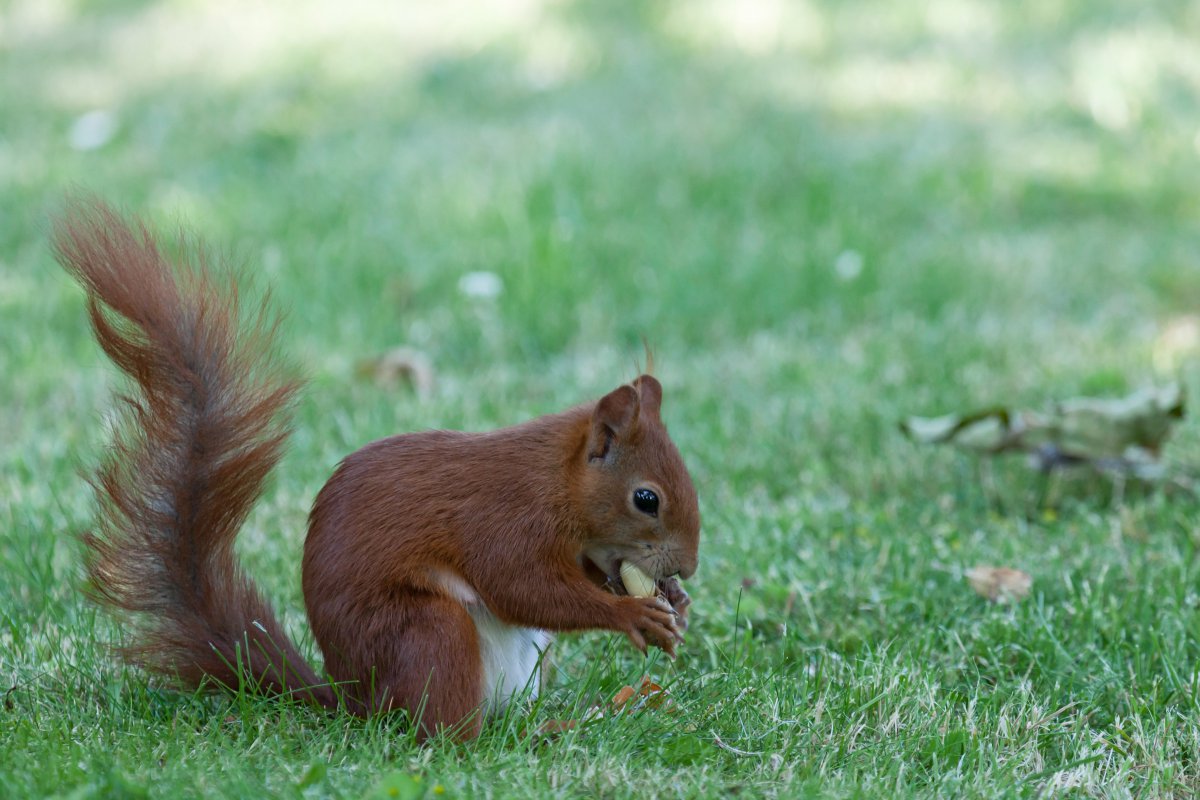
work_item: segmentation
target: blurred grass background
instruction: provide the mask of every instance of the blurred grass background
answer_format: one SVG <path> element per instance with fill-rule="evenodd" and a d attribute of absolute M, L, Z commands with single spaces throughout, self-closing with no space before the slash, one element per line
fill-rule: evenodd
<path fill-rule="evenodd" d="M 86 527 L 91 501 L 78 473 L 101 451 L 114 376 L 87 332 L 81 293 L 54 265 L 46 243 L 47 219 L 70 189 L 88 189 L 168 231 L 185 227 L 254 276 L 287 311 L 281 348 L 310 379 L 289 456 L 242 538 L 247 565 L 301 631 L 298 561 L 307 505 L 340 457 L 369 440 L 404 429 L 502 426 L 594 396 L 633 376 L 646 338 L 666 387 L 665 415 L 700 487 L 706 524 L 694 661 L 677 667 L 685 677 L 727 668 L 745 614 L 793 626 L 743 663 L 743 680 L 801 669 L 813 651 L 846 658 L 846 686 L 891 664 L 928 666 L 936 684 L 949 630 L 960 644 L 1057 654 L 1072 635 L 1101 662 L 1063 672 L 1001 659 L 945 703 L 951 718 L 979 699 L 979 686 L 1032 680 L 1034 699 L 1083 726 L 1148 709 L 1164 725 L 1168 699 L 1130 700 L 1166 663 L 1186 677 L 1196 667 L 1194 499 L 1141 490 L 1120 506 L 1104 481 L 1070 478 L 1061 506 L 1044 508 L 1045 484 L 1012 461 L 1000 464 L 988 489 L 965 457 L 911 446 L 896 434 L 897 419 L 1002 402 L 1035 407 L 1072 393 L 1113 394 L 1180 376 L 1193 391 L 1200 329 L 1200 7 L 1185 1 L 932 2 L 532 0 L 468 3 L 7 0 L 0 8 L 0 389 L 0 605 L 6 621 L 0 667 L 5 683 L 29 688 L 60 669 L 80 680 L 110 666 L 95 646 L 94 618 L 78 598 L 72 532 Z M 1029 617 L 1001 625 L 962 588 L 961 568 L 982 561 L 1031 570 L 1042 603 L 1100 607 L 1078 595 L 1130 598 L 1106 627 L 1090 619 L 1039 644 L 1012 640 L 1037 627 Z M 354 365 L 401 345 L 428 355 L 438 379 L 430 397 L 363 378 Z M 846 786 L 927 755 L 924 744 L 863 754 L 843 740 Z M 1065 734 L 1064 745 L 1034 740 L 1035 756 L 1005 764 L 1001 779 L 1075 762 L 1078 742 Z M 1160 786 L 1120 759 L 1084 768 L 1084 786 Z M 1151 735 L 1155 779 L 1197 773 Z M 1197 462 L 1197 428 L 1186 420 L 1167 453 L 1178 466 Z M 814 739 L 794 768 L 831 792 L 821 745 Z M 481 270 L 499 277 L 499 295 L 471 296 L 462 279 Z M 935 761 L 920 785 L 954 793 Z M 601 636 L 567 641 L 566 653 L 597 653 Z"/>
<path fill-rule="evenodd" d="M 899 414 L 1005 399 L 1036 404 L 1065 391 L 1120 391 L 1152 377 L 1155 338 L 1200 301 L 1196 260 L 1200 131 L 1197 11 L 1191 4 L 992 4 L 955 0 L 930 4 L 538 2 L 445 5 L 348 3 L 69 3 L 12 2 L 4 16 L 0 251 L 3 255 L 4 372 L 22 377 L 10 390 L 32 410 L 73 383 L 46 365 L 91 356 L 75 289 L 48 264 L 44 221 L 66 189 L 84 187 L 168 227 L 183 225 L 260 276 L 291 314 L 283 341 L 322 386 L 314 394 L 346 391 L 351 362 L 403 343 L 428 351 L 445 381 L 494 372 L 486 383 L 456 387 L 464 410 L 514 391 L 541 410 L 604 389 L 630 372 L 645 336 L 684 403 L 736 408 L 721 392 L 752 381 L 755 419 L 830 445 L 842 431 Z M 493 301 L 477 302 L 455 290 L 462 275 L 481 269 L 501 276 L 504 291 Z M 40 427 L 18 416 L 11 428 L 37 437 Z M 374 400 L 355 396 L 334 407 L 353 408 Z M 726 435 L 756 422 L 728 419 Z M 410 425 L 438 424 L 420 409 Z"/>

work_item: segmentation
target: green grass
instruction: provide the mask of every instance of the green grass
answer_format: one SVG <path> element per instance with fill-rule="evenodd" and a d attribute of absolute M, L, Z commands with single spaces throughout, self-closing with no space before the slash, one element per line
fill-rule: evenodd
<path fill-rule="evenodd" d="M 964 455 L 912 446 L 895 431 L 898 418 L 1003 402 L 1034 406 L 1073 393 L 1111 394 L 1180 375 L 1196 396 L 1197 342 L 1164 345 L 1168 325 L 1200 311 L 1200 15 L 1188 2 L 887 2 L 519 2 L 490 12 L 469 4 L 371 3 L 12 0 L 0 8 L 0 542 L 0 784 L 6 797 L 361 797 L 398 772 L 453 796 L 1188 797 L 1200 791 L 1200 502 L 1188 495 L 1070 475 L 1053 489 L 1016 462 L 998 462 L 989 477 Z M 678 661 L 645 663 L 614 634 L 562 636 L 550 689 L 534 709 L 491 722 L 474 744 L 415 746 L 404 729 L 243 697 L 181 695 L 109 658 L 119 629 L 82 600 L 75 534 L 87 528 L 93 504 L 80 474 L 100 456 L 116 380 L 86 330 L 82 294 L 52 262 L 45 221 L 69 188 L 83 186 L 169 230 L 182 224 L 242 265 L 287 309 L 282 348 L 309 380 L 289 453 L 240 539 L 245 562 L 315 660 L 303 620 L 298 571 L 307 506 L 340 457 L 377 436 L 435 426 L 486 430 L 596 396 L 633 376 L 645 336 L 666 389 L 665 416 L 698 484 L 705 523 L 692 631 Z M 605 721 L 540 746 L 519 735 L 544 720 L 570 716 L 646 672 L 671 690 L 678 712 Z M 427 353 L 439 379 L 429 398 L 359 377 L 354 364 L 401 344 Z M 990 606 L 967 589 L 961 573 L 975 564 L 1013 565 L 1034 575 L 1033 596 L 1016 606 Z M 77 117 L 98 107 L 116 114 L 114 137 L 96 150 L 73 150 L 68 134 Z M 505 291 L 492 302 L 463 297 L 458 278 L 477 269 L 499 274 Z M 1200 428 L 1186 419 L 1166 455 L 1181 468 L 1200 462 Z"/>

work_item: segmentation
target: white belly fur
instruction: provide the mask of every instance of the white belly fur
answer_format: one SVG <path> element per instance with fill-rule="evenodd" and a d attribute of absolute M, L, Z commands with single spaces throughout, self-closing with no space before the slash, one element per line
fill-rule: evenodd
<path fill-rule="evenodd" d="M 528 692 L 529 697 L 536 697 L 539 689 L 541 660 L 543 653 L 551 642 L 550 634 L 540 629 L 511 626 L 501 622 L 481 602 L 467 608 L 475 623 L 479 638 L 482 659 L 485 701 L 489 712 L 500 712 L 514 696 L 520 696 Z"/>
<path fill-rule="evenodd" d="M 536 697 L 540 686 L 540 672 L 542 655 L 552 640 L 551 634 L 541 629 L 510 626 L 497 619 L 470 585 L 460 576 L 448 570 L 437 569 L 430 572 L 432 581 L 465 607 L 474 622 L 477 630 L 482 660 L 485 703 L 488 711 L 494 713 L 501 711 L 514 696 L 519 696 L 528 691 L 528 697 Z"/>

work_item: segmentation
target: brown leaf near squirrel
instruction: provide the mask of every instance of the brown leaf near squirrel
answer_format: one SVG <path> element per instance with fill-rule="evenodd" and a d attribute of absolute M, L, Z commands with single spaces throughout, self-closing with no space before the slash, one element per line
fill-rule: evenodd
<path fill-rule="evenodd" d="M 649 676 L 644 676 L 638 689 L 628 685 L 621 688 L 610 701 L 611 710 L 620 713 L 635 713 L 646 709 L 655 710 L 674 711 L 674 707 L 669 696 L 664 688 L 650 680 Z"/>
<path fill-rule="evenodd" d="M 102 349 L 136 384 L 111 449 L 94 478 L 100 508 L 95 530 L 84 537 L 92 596 L 109 607 L 130 612 L 131 642 L 124 650 L 127 659 L 196 687 L 206 681 L 294 695 L 327 708 L 343 707 L 358 715 L 404 709 L 424 736 L 446 729 L 465 739 L 478 734 L 484 711 L 496 709 L 527 687 L 536 692 L 540 657 L 554 631 L 605 629 L 623 633 L 641 650 L 652 644 L 673 655 L 690 602 L 674 577 L 690 578 L 697 566 L 700 520 L 693 482 L 660 417 L 662 386 L 647 374 L 591 403 L 484 434 L 437 431 L 397 435 L 371 443 L 345 458 L 315 499 L 304 549 L 302 576 L 308 619 L 324 657 L 328 681 L 305 663 L 232 553 L 234 540 L 288 436 L 288 410 L 299 387 L 271 359 L 274 319 L 264 307 L 244 316 L 233 276 L 194 247 L 182 264 L 171 265 L 144 224 L 127 222 L 99 201 L 74 200 L 54 224 L 57 259 L 87 290 L 90 319 Z M 629 560 L 662 586 L 664 597 L 621 597 L 605 588 Z"/>
<path fill-rule="evenodd" d="M 981 596 L 995 603 L 1016 602 L 1028 596 L 1032 585 L 1032 577 L 1023 571 L 1005 567 L 977 566 L 966 571 L 964 575 L 972 588 Z"/>

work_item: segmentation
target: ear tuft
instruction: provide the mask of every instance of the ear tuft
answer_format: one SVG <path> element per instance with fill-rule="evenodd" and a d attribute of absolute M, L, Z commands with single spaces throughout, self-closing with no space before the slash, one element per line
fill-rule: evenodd
<path fill-rule="evenodd" d="M 637 391 L 641 408 L 652 413 L 656 416 L 660 413 L 662 397 L 662 387 L 660 382 L 650 374 L 644 374 L 634 381 L 633 386 Z"/>
<path fill-rule="evenodd" d="M 647 375 L 652 375 L 654 372 L 654 353 L 648 340 L 643 335 L 642 340 L 646 362 L 645 368 L 641 371 Z"/>

